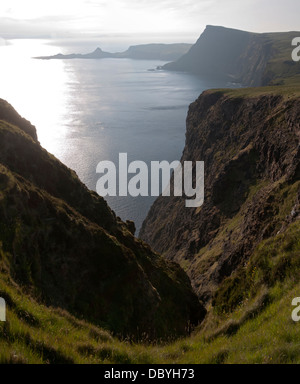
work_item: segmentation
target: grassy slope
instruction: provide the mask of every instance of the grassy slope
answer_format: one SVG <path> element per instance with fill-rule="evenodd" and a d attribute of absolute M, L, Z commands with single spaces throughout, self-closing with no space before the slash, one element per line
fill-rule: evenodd
<path fill-rule="evenodd" d="M 264 243 L 255 252 L 254 260 L 267 260 L 273 271 L 275 265 L 284 257 L 294 255 L 293 260 L 285 270 L 284 278 L 268 285 L 261 285 L 256 294 L 251 298 L 247 298 L 234 313 L 225 315 L 212 312 L 203 327 L 190 338 L 180 340 L 168 345 L 135 345 L 112 338 L 108 332 L 76 318 L 61 310 L 44 307 L 25 295 L 20 288 L 7 277 L 4 264 L 0 276 L 0 295 L 6 299 L 8 306 L 8 322 L 0 324 L 0 363 L 170 363 L 300 363 L 300 324 L 292 321 L 291 316 L 292 308 L 291 303 L 293 298 L 299 296 L 300 288 L 299 276 L 300 222 L 298 221 L 290 227 L 286 233 Z M 266 272 L 265 268 L 259 263 L 252 267 L 253 284 L 259 281 Z"/>
<path fill-rule="evenodd" d="M 288 33 L 275 33 L 263 34 L 267 42 L 271 42 L 273 46 L 273 56 L 267 64 L 266 73 L 264 74 L 271 79 L 270 85 L 274 84 L 275 85 L 279 84 L 284 85 L 292 85 L 297 78 L 299 81 L 300 73 L 300 67 L 299 62 L 292 62 L 291 55 L 294 48 L 291 44 L 292 40 L 296 37 L 299 36 L 299 32 L 290 32 Z"/>
<path fill-rule="evenodd" d="M 258 97 L 264 95 L 282 95 L 286 99 L 293 99 L 300 96 L 300 75 L 295 75 L 294 77 L 288 78 L 284 80 L 285 84 L 280 86 L 273 86 L 257 87 L 234 89 L 221 89 L 222 93 L 226 94 L 231 97 L 239 98 L 252 97 Z M 213 93 L 217 90 L 212 90 Z M 300 62 L 298 65 L 300 66 Z"/>

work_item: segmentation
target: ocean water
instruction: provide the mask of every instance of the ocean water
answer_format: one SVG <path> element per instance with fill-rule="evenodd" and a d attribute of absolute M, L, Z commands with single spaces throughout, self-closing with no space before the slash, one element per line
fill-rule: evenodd
<path fill-rule="evenodd" d="M 129 162 L 139 160 L 146 162 L 150 166 L 151 161 L 169 161 L 180 160 L 185 141 L 185 122 L 189 104 L 195 100 L 203 90 L 226 85 L 207 81 L 188 74 L 152 70 L 165 63 L 160 61 L 120 59 L 54 61 L 46 61 L 31 59 L 35 56 L 54 54 L 61 51 L 60 46 L 50 45 L 48 41 L 22 40 L 9 45 L 0 47 L 0 97 L 9 101 L 21 115 L 32 122 L 36 126 L 40 144 L 69 167 L 75 170 L 79 177 L 90 189 L 95 190 L 99 177 L 96 173 L 97 164 L 101 161 L 108 160 L 113 161 L 117 166 L 119 153 L 127 153 Z M 116 214 L 125 220 L 133 220 L 139 230 L 155 198 L 149 197 L 141 197 L 135 198 L 129 197 L 108 197 L 107 201 Z"/>

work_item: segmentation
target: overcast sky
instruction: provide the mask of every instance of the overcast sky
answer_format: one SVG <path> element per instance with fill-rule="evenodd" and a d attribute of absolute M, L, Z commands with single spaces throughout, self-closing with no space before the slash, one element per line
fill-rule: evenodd
<path fill-rule="evenodd" d="M 218 25 L 258 32 L 300 30 L 300 0 L 295 0 L 0 0 L 0 38 L 51 37 L 55 38 L 78 37 L 85 38 L 109 35 L 110 36 L 121 37 L 127 35 L 153 36 L 153 40 L 171 39 L 175 42 L 180 40 L 193 41 L 198 37 L 207 24 Z"/>

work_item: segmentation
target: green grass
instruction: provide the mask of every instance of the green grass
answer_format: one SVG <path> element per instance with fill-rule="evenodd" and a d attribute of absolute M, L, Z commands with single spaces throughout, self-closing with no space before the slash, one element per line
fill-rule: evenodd
<path fill-rule="evenodd" d="M 299 77 L 300 73 L 300 66 L 298 62 L 292 61 L 291 55 L 294 48 L 291 44 L 293 39 L 298 36 L 299 36 L 299 32 L 290 32 L 288 33 L 270 33 L 265 35 L 266 42 L 267 44 L 272 42 L 273 46 L 273 56 L 267 65 L 266 74 L 271 80 L 271 84 L 285 84 L 289 83 L 292 78 Z"/>
<path fill-rule="evenodd" d="M 291 78 L 287 79 L 285 85 L 277 85 L 261 87 L 254 87 L 235 89 L 216 89 L 208 91 L 209 92 L 214 93 L 218 91 L 232 98 L 257 98 L 263 96 L 268 96 L 272 95 L 276 96 L 280 95 L 286 100 L 292 100 L 300 97 L 300 74 Z"/>
<path fill-rule="evenodd" d="M 226 325 L 218 336 L 212 337 L 213 332 L 201 332 L 188 339 L 183 339 L 168 345 L 136 345 L 114 339 L 105 331 L 77 319 L 62 311 L 44 307 L 29 299 L 24 299 L 23 295 L 14 294 L 13 299 L 17 308 L 7 310 L 8 322 L 0 325 L 0 363 L 32 363 L 36 364 L 51 363 L 74 363 L 78 364 L 93 363 L 110 363 L 114 364 L 125 363 L 131 364 L 174 363 L 182 364 L 186 363 L 199 364 L 210 363 L 300 363 L 300 323 L 294 323 L 291 319 L 292 308 L 291 303 L 293 298 L 299 296 L 300 283 L 292 287 L 285 287 L 279 284 L 274 287 L 269 293 L 272 301 L 266 308 L 262 308 L 260 314 L 249 318 L 232 332 L 226 332 Z M 245 311 L 245 307 L 231 316 L 240 318 Z M 230 320 L 224 320 L 225 326 Z M 12 290 L 6 288 L 6 292 Z"/>
<path fill-rule="evenodd" d="M 4 261 L 0 278 L 0 296 L 5 298 L 8 305 L 7 322 L 0 325 L 0 363 L 32 363 L 36 364 L 53 363 L 96 364 L 109 363 L 115 364 L 124 363 L 132 364 L 177 363 L 209 364 L 230 363 L 300 363 L 300 323 L 294 323 L 291 318 L 293 298 L 300 296 L 299 272 L 300 268 L 300 225 L 299 221 L 289 227 L 286 233 L 264 242 L 257 248 L 252 258 L 253 262 L 244 268 L 254 272 L 251 280 L 255 289 L 251 295 L 246 295 L 238 307 L 231 313 L 219 313 L 216 308 L 212 309 L 204 323 L 194 333 L 191 337 L 164 344 L 148 344 L 146 338 L 143 343 L 135 344 L 125 340 L 121 341 L 111 336 L 107 331 L 72 316 L 64 310 L 45 307 L 28 296 L 9 278 Z M 275 272 L 281 260 L 288 256 L 292 261 L 282 269 L 283 275 L 273 280 L 265 279 L 265 275 L 271 271 Z M 265 269 L 266 263 L 271 267 Z"/>

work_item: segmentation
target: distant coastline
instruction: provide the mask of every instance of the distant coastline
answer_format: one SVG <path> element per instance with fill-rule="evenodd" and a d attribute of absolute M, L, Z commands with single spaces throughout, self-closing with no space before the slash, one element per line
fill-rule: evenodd
<path fill-rule="evenodd" d="M 34 57 L 34 59 L 45 60 L 60 60 L 83 59 L 93 59 L 116 58 L 127 58 L 141 60 L 152 60 L 173 61 L 178 59 L 189 51 L 193 44 L 177 43 L 179 44 L 150 44 L 131 46 L 127 51 L 123 52 L 112 53 L 103 51 L 99 46 L 95 51 L 87 54 L 78 54 L 74 53 L 65 55 L 60 53 L 56 55 L 50 56 L 42 56 Z"/>

